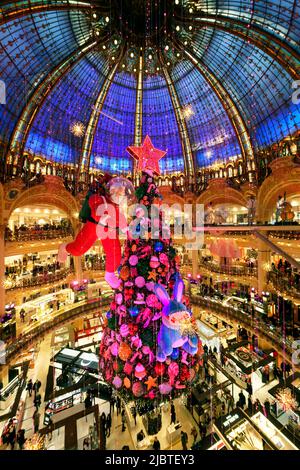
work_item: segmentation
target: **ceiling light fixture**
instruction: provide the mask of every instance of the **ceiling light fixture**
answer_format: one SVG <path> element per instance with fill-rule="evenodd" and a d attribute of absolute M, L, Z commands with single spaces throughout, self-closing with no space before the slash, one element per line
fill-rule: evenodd
<path fill-rule="evenodd" d="M 77 137 L 81 137 L 84 135 L 85 127 L 82 123 L 78 121 L 71 124 L 70 129 L 71 133 L 73 133 L 73 135 Z"/>

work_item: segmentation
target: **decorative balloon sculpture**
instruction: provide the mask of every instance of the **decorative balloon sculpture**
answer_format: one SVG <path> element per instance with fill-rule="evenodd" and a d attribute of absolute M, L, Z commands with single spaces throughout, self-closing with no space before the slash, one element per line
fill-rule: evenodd
<path fill-rule="evenodd" d="M 80 256 L 84 254 L 100 239 L 106 256 L 105 269 L 105 279 L 111 287 L 115 289 L 120 285 L 120 281 L 117 277 L 115 273 L 121 262 L 121 246 L 119 238 L 119 230 L 124 234 L 128 232 L 128 228 L 127 221 L 124 215 L 126 206 L 134 202 L 135 198 L 135 190 L 132 184 L 128 179 L 121 177 L 109 178 L 107 176 L 101 180 L 94 191 L 92 187 L 86 198 L 86 213 L 84 218 L 85 223 L 73 242 L 66 244 L 62 244 L 59 249 L 58 258 L 58 262 L 65 262 L 69 253 L 74 256 Z"/>

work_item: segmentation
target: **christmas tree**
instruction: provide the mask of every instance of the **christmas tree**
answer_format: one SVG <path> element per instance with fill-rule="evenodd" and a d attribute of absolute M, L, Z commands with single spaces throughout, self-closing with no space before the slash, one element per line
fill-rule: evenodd
<path fill-rule="evenodd" d="M 106 382 L 112 385 L 127 402 L 134 399 L 137 405 L 150 400 L 161 401 L 179 396 L 190 391 L 191 385 L 197 378 L 201 362 L 202 347 L 198 337 L 195 321 L 183 300 L 184 285 L 179 273 L 179 258 L 176 254 L 168 227 L 165 226 L 160 208 L 162 200 L 152 174 L 159 172 L 158 161 L 165 152 L 153 148 L 151 140 L 147 137 L 142 147 L 129 147 L 129 151 L 139 160 L 139 168 L 142 172 L 140 183 L 136 191 L 138 203 L 131 225 L 131 236 L 126 241 L 119 273 L 121 284 L 115 292 L 114 299 L 110 306 L 100 347 L 100 369 Z"/>

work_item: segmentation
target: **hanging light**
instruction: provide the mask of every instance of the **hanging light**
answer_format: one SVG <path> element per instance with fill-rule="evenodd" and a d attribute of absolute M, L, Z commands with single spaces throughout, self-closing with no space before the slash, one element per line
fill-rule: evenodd
<path fill-rule="evenodd" d="M 115 45 L 119 44 L 118 43 L 117 39 L 115 39 L 114 42 Z"/>
<path fill-rule="evenodd" d="M 165 47 L 166 52 L 167 51 L 169 50 L 169 46 L 167 44 Z"/>
<path fill-rule="evenodd" d="M 110 20 L 108 16 L 105 18 L 106 23 L 108 23 Z"/>
<path fill-rule="evenodd" d="M 84 134 L 85 128 L 84 124 L 79 121 L 78 121 L 71 124 L 70 129 L 71 133 L 77 137 L 82 137 Z"/>
<path fill-rule="evenodd" d="M 150 55 L 148 56 L 149 60 L 152 60 L 153 56 L 152 58 L 152 54 L 148 54 Z"/>
<path fill-rule="evenodd" d="M 130 54 L 131 59 L 132 58 L 134 57 L 134 53 L 132 51 Z"/>
<path fill-rule="evenodd" d="M 106 46 L 104 44 L 103 47 L 104 51 L 106 48 Z"/>
<path fill-rule="evenodd" d="M 45 435 L 41 437 L 39 434 L 34 434 L 31 438 L 27 439 L 24 446 L 25 450 L 37 450 L 35 451 L 42 450 L 44 446 Z"/>
<path fill-rule="evenodd" d="M 276 398 L 283 409 L 285 411 L 298 409 L 298 405 L 297 401 L 292 395 L 291 389 L 287 388 L 278 391 L 277 395 L 276 393 Z"/>
<path fill-rule="evenodd" d="M 176 31 L 180 31 L 180 26 L 178 24 L 176 27 Z"/>

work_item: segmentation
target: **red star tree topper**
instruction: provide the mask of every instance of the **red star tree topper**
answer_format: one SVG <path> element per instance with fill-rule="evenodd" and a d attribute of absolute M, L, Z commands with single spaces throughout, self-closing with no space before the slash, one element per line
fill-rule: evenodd
<path fill-rule="evenodd" d="M 166 155 L 167 152 L 162 150 L 156 149 L 153 145 L 151 140 L 149 136 L 147 135 L 142 145 L 143 146 L 131 146 L 127 147 L 127 151 L 132 157 L 138 161 L 138 171 L 145 171 L 150 170 L 153 174 L 160 175 L 159 160 Z"/>

